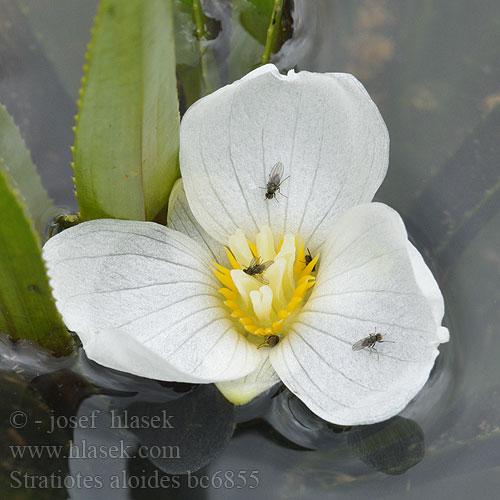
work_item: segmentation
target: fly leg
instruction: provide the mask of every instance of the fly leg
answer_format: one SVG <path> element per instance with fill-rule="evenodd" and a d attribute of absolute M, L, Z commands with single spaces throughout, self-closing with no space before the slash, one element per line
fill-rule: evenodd
<path fill-rule="evenodd" d="M 369 346 L 369 351 L 371 355 L 372 351 L 376 352 L 377 356 L 377 360 L 379 361 L 379 354 L 377 349 L 372 345 Z"/>

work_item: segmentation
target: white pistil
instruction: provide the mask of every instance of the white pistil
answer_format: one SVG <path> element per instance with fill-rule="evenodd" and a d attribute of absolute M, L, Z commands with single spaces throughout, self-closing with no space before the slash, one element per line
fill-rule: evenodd
<path fill-rule="evenodd" d="M 259 291 L 251 291 L 250 296 L 252 303 L 254 312 L 256 317 L 261 323 L 266 324 L 271 323 L 271 315 L 273 312 L 272 306 L 273 298 L 273 292 L 269 286 L 265 285 L 260 287 Z"/>
<path fill-rule="evenodd" d="M 284 237 L 283 243 L 279 253 L 278 252 L 277 258 L 283 258 L 286 263 L 285 269 L 285 273 L 283 277 L 282 286 L 286 293 L 291 293 L 295 287 L 294 273 L 293 275 L 296 250 L 295 245 L 295 238 L 290 234 L 286 234 Z"/>
<path fill-rule="evenodd" d="M 282 308 L 286 305 L 286 299 L 285 292 L 283 288 L 283 280 L 286 268 L 286 263 L 285 259 L 280 258 L 276 258 L 273 265 L 270 267 L 266 273 L 266 277 L 273 292 L 273 304 L 275 309 L 278 310 Z"/>
<path fill-rule="evenodd" d="M 243 301 L 244 307 L 248 310 L 251 306 L 251 302 L 250 293 L 259 289 L 260 285 L 255 279 L 247 274 L 241 270 L 233 269 L 230 273 L 234 284 L 238 290 Z"/>
<path fill-rule="evenodd" d="M 229 237 L 229 246 L 234 256 L 239 263 L 243 267 L 247 267 L 250 263 L 253 257 L 252 253 L 250 249 L 246 238 L 242 230 L 238 229 L 235 233 Z"/>
<path fill-rule="evenodd" d="M 256 237 L 256 245 L 258 254 L 264 262 L 275 258 L 276 252 L 275 252 L 273 236 L 271 230 L 268 226 L 263 226 L 259 232 Z"/>

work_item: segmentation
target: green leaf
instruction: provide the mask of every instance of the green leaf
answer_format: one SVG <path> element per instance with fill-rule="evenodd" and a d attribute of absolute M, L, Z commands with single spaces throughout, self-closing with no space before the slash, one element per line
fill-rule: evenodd
<path fill-rule="evenodd" d="M 255 5 L 255 7 L 269 19 L 271 18 L 274 9 L 277 2 L 282 4 L 284 0 L 249 0 L 251 3 Z"/>
<path fill-rule="evenodd" d="M 240 78 L 248 72 L 256 68 L 260 63 L 264 48 L 267 25 L 267 18 L 248 0 L 242 0 L 233 3 L 232 8 L 230 52 L 228 63 L 229 71 L 229 80 L 234 81 Z"/>
<path fill-rule="evenodd" d="M 290 33 L 286 26 L 289 21 L 289 11 L 283 12 L 285 0 L 239 0 L 232 3 L 231 37 L 229 62 L 229 80 L 233 81 L 240 78 L 260 65 L 269 62 L 272 54 L 278 51 Z"/>
<path fill-rule="evenodd" d="M 179 118 L 176 80 L 172 7 L 170 0 L 129 0 L 125 2 L 118 0 L 103 0 L 100 6 L 88 51 L 75 134 L 74 159 L 75 180 L 81 218 L 85 220 L 106 217 L 139 220 L 152 220 L 166 205 L 171 188 L 178 177 Z"/>
<path fill-rule="evenodd" d="M 51 292 L 41 254 L 39 239 L 35 232 L 31 221 L 23 206 L 22 196 L 13 179 L 9 177 L 4 168 L 0 168 L 0 239 L 1 243 L 0 248 L 0 331 L 9 335 L 14 339 L 30 339 L 51 350 L 58 355 L 65 354 L 72 342 L 71 338 L 59 316 Z"/>
<path fill-rule="evenodd" d="M 26 208 L 32 218 L 36 230 L 41 239 L 45 239 L 46 227 L 49 220 L 56 212 L 53 202 L 43 187 L 39 176 L 17 127 L 4 106 L 0 105 L 0 158 L 4 160 L 1 166 L 15 182 L 27 204 Z"/>

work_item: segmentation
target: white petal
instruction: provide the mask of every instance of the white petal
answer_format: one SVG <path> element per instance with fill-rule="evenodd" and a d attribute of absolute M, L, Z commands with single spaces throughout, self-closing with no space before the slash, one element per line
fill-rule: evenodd
<path fill-rule="evenodd" d="M 389 140 L 386 127 L 375 105 L 361 84 L 351 75 L 336 73 L 323 74 L 304 72 L 280 75 L 274 65 L 266 65 L 254 71 L 241 80 L 223 88 L 198 101 L 185 114 L 181 124 L 180 164 L 188 201 L 195 217 L 211 236 L 223 244 L 239 227 L 253 240 L 261 225 L 268 224 L 276 237 L 285 233 L 300 234 L 306 245 L 314 250 L 325 240 L 335 219 L 348 208 L 371 200 L 383 179 L 387 170 Z M 283 183 L 276 199 L 265 200 L 265 190 L 271 170 L 277 161 L 284 165 Z"/>
<path fill-rule="evenodd" d="M 87 331 L 80 335 L 87 357 L 104 366 L 150 379 L 195 383 L 206 382 L 198 377 L 179 371 L 156 351 L 140 341 L 128 331 L 115 329 L 104 329 L 106 330 Z"/>
<path fill-rule="evenodd" d="M 224 266 L 228 266 L 228 260 L 227 255 L 222 245 L 215 240 L 209 235 L 205 231 L 196 220 L 190 209 L 185 193 L 182 179 L 178 179 L 173 187 L 169 198 L 167 226 L 170 228 L 187 235 L 209 251 L 212 256 L 213 260 Z"/>
<path fill-rule="evenodd" d="M 449 333 L 446 327 L 440 327 L 444 314 L 444 301 L 438 285 L 430 270 L 425 263 L 423 257 L 413 245 L 412 243 L 408 241 L 408 251 L 416 281 L 422 293 L 427 299 L 432 311 L 438 330 L 438 340 L 440 344 L 449 341 Z"/>
<path fill-rule="evenodd" d="M 44 248 L 44 255 L 58 307 L 68 328 L 78 333 L 89 356 L 112 368 L 141 375 L 182 382 L 207 382 L 232 379 L 243 376 L 254 370 L 263 355 L 237 331 L 222 302 L 218 292 L 219 284 L 210 270 L 211 255 L 194 241 L 183 234 L 153 223 L 112 220 L 97 220 L 78 225 L 61 233 L 48 241 Z M 140 359 L 132 363 L 134 349 Z M 105 348 L 111 352 L 100 353 Z M 146 362 L 150 356 L 151 366 Z"/>
<path fill-rule="evenodd" d="M 242 378 L 236 380 L 225 382 L 220 382 L 216 384 L 217 388 L 221 391 L 225 398 L 236 405 L 242 405 L 246 404 L 263 392 L 281 381 L 269 361 L 269 357 L 266 356 L 261 362 L 258 368 L 250 374 Z"/>
<path fill-rule="evenodd" d="M 308 301 L 292 326 L 288 336 L 273 349 L 269 356 L 273 366 L 285 384 L 313 411 L 326 420 L 343 425 L 369 424 L 386 419 L 400 412 L 425 384 L 438 352 L 436 347 L 440 340 L 434 310 L 438 289 L 431 294 L 421 291 L 421 278 L 416 279 L 410 255 L 406 231 L 398 214 L 384 204 L 372 203 L 352 208 L 340 218 L 324 246 L 316 284 Z M 385 343 L 376 343 L 378 355 L 366 348 L 356 351 L 352 351 L 353 344 L 376 331 L 382 333 Z"/>

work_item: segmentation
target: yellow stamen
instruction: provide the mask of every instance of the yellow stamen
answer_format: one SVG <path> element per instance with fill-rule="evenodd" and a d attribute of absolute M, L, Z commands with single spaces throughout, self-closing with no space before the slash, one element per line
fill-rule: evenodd
<path fill-rule="evenodd" d="M 218 290 L 226 299 L 231 300 L 237 300 L 238 296 L 237 293 L 227 288 L 221 288 Z"/>
<path fill-rule="evenodd" d="M 304 276 L 311 273 L 315 266 L 319 258 L 319 254 L 317 254 L 312 260 L 303 270 L 301 274 L 301 276 Z"/>
<path fill-rule="evenodd" d="M 251 334 L 255 334 L 255 332 L 257 329 L 257 327 L 256 326 L 252 324 L 247 324 L 249 325 L 244 325 L 244 329 L 249 333 Z"/>
<path fill-rule="evenodd" d="M 211 263 L 222 273 L 226 275 L 229 275 L 230 273 L 230 271 L 226 268 L 219 264 L 215 262 Z"/>
<path fill-rule="evenodd" d="M 311 280 L 315 280 L 315 278 L 313 276 L 309 275 L 305 275 L 298 280 L 297 285 L 298 286 L 302 285 L 305 281 Z"/>
<path fill-rule="evenodd" d="M 284 241 L 282 234 L 280 237 L 280 240 L 278 246 L 276 250 L 276 253 L 279 253 L 283 244 L 283 240 Z"/>
<path fill-rule="evenodd" d="M 237 302 L 230 300 L 226 300 L 228 301 L 224 301 L 224 304 L 228 307 L 234 311 L 235 310 L 239 309 L 239 306 Z"/>
<path fill-rule="evenodd" d="M 306 280 L 294 290 L 293 295 L 294 297 L 298 297 L 303 298 L 307 290 L 313 286 L 315 281 L 314 279 L 310 280 L 312 281 Z M 313 277 L 308 277 L 311 278 Z"/>
<path fill-rule="evenodd" d="M 234 284 L 230 275 L 226 275 L 214 269 L 213 270 L 213 271 L 217 279 L 226 287 L 231 290 L 235 292 L 237 292 L 237 290 Z"/>
<path fill-rule="evenodd" d="M 232 317 L 239 318 L 245 317 L 245 313 L 240 309 L 236 309 L 238 310 L 234 310 L 231 314 Z"/>
<path fill-rule="evenodd" d="M 303 299 L 300 297 L 292 297 L 292 298 L 286 307 L 287 310 L 291 313 L 295 310 L 298 304 L 302 302 Z"/>
<path fill-rule="evenodd" d="M 274 331 L 276 334 L 280 333 L 283 327 L 284 320 L 282 319 L 278 320 L 280 321 L 275 321 L 272 325 L 272 327 Z"/>
<path fill-rule="evenodd" d="M 241 268 L 237 261 L 230 250 L 226 247 L 224 247 L 230 263 L 233 269 L 241 269 Z"/>
<path fill-rule="evenodd" d="M 295 316 L 297 310 L 307 298 L 308 291 L 313 287 L 316 281 L 313 270 L 319 259 L 319 254 L 315 256 L 309 264 L 305 264 L 306 257 L 303 243 L 299 238 L 289 234 L 281 235 L 279 245 L 274 250 L 274 238 L 269 227 L 263 226 L 257 236 L 256 243 L 246 239 L 242 230 L 237 230 L 229 239 L 229 245 L 225 250 L 231 267 L 227 268 L 217 263 L 213 263 L 212 270 L 219 281 L 224 285 L 219 291 L 224 299 L 223 303 L 230 311 L 230 315 L 237 320 L 237 326 L 249 334 L 259 337 L 268 337 L 274 335 L 285 336 L 287 332 L 287 325 Z M 262 262 L 273 261 L 273 263 L 257 275 L 248 274 L 242 270 L 250 265 L 252 258 L 260 258 Z M 260 345 L 272 347 L 266 343 Z"/>
<path fill-rule="evenodd" d="M 255 244 L 252 241 L 248 240 L 247 239 L 248 245 L 254 257 L 258 257 L 257 248 Z"/>

